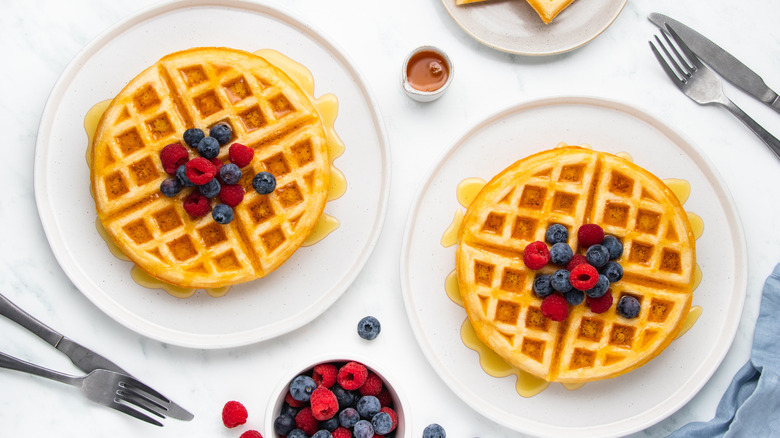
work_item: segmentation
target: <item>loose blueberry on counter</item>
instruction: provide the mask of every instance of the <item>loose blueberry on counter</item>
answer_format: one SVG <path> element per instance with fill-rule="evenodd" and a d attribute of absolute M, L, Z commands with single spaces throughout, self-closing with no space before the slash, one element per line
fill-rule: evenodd
<path fill-rule="evenodd" d="M 551 285 L 554 290 L 564 293 L 570 291 L 573 287 L 571 284 L 569 277 L 570 277 L 570 272 L 565 269 L 560 269 L 551 274 L 550 280 Z"/>
<path fill-rule="evenodd" d="M 205 137 L 197 144 L 197 149 L 200 155 L 205 158 L 210 160 L 218 156 L 220 149 L 220 145 L 216 138 L 210 137 Z"/>
<path fill-rule="evenodd" d="M 623 276 L 623 270 L 622 266 L 618 263 L 614 261 L 609 261 L 602 270 L 602 274 L 607 277 L 610 283 L 618 282 Z"/>
<path fill-rule="evenodd" d="M 606 247 L 609 253 L 609 259 L 614 260 L 618 259 L 623 253 L 623 246 L 619 239 L 614 236 L 610 235 L 605 235 L 605 236 L 601 244 Z"/>
<path fill-rule="evenodd" d="M 236 164 L 232 163 L 227 163 L 222 166 L 219 171 L 219 177 L 224 183 L 229 185 L 233 184 L 237 184 L 241 178 L 242 172 L 240 168 Z"/>
<path fill-rule="evenodd" d="M 177 168 L 176 173 L 176 177 L 179 181 L 183 187 L 194 187 L 196 184 L 189 180 L 186 175 L 186 165 L 182 164 Z"/>
<path fill-rule="evenodd" d="M 206 136 L 201 129 L 192 128 L 186 130 L 183 134 L 183 139 L 191 148 L 196 148 L 201 140 Z"/>
<path fill-rule="evenodd" d="M 223 123 L 212 126 L 209 132 L 209 136 L 214 138 L 218 141 L 219 145 L 224 145 L 228 143 L 231 139 L 232 133 L 230 126 Z"/>
<path fill-rule="evenodd" d="M 377 318 L 370 316 L 366 316 L 360 320 L 357 326 L 357 331 L 360 337 L 367 340 L 372 340 L 376 338 L 379 334 L 381 330 L 381 325 Z"/>
<path fill-rule="evenodd" d="M 586 258 L 589 264 L 597 268 L 603 267 L 609 260 L 609 253 L 608 249 L 604 246 L 600 244 L 596 244 L 589 247 L 586 253 Z"/>
<path fill-rule="evenodd" d="M 213 198 L 218 195 L 221 189 L 221 186 L 215 177 L 205 184 L 198 186 L 199 190 L 202 195 L 208 198 Z"/>
<path fill-rule="evenodd" d="M 234 213 L 231 207 L 225 204 L 217 204 L 212 211 L 212 217 L 214 221 L 220 224 L 227 224 L 231 222 L 234 217 Z"/>
<path fill-rule="evenodd" d="M 606 275 L 599 274 L 597 284 L 584 292 L 584 293 L 593 298 L 598 298 L 602 296 L 606 293 L 609 288 L 609 281 Z"/>
<path fill-rule="evenodd" d="M 370 438 L 374 437 L 374 432 L 372 424 L 366 420 L 359 420 L 355 425 L 353 429 L 353 438 Z"/>
<path fill-rule="evenodd" d="M 553 245 L 557 243 L 566 243 L 568 240 L 568 229 L 564 226 L 560 224 L 553 224 L 548 227 L 545 236 L 546 240 L 549 244 Z"/>
<path fill-rule="evenodd" d="M 176 196 L 182 189 L 182 185 L 180 181 L 176 178 L 168 178 L 163 180 L 160 186 L 161 191 L 165 196 L 170 197 Z"/>
<path fill-rule="evenodd" d="M 316 389 L 317 385 L 311 377 L 304 375 L 299 375 L 292 380 L 289 387 L 292 398 L 298 401 L 309 401 L 311 397 L 311 393 Z"/>
<path fill-rule="evenodd" d="M 552 245 L 550 249 L 550 260 L 553 264 L 560 265 L 565 265 L 572 259 L 573 255 L 573 249 L 566 243 L 560 242 Z"/>
<path fill-rule="evenodd" d="M 538 297 L 543 298 L 548 296 L 553 293 L 553 287 L 551 284 L 551 275 L 542 274 L 537 276 L 534 280 L 532 287 L 534 292 Z"/>
<path fill-rule="evenodd" d="M 260 194 L 270 194 L 275 189 L 276 185 L 276 181 L 275 177 L 271 174 L 267 172 L 260 172 L 256 174 L 252 181 L 252 185 L 255 190 Z"/>
<path fill-rule="evenodd" d="M 568 304 L 575 306 L 580 304 L 584 301 L 585 297 L 585 293 L 576 289 L 572 289 L 563 294 L 564 297 Z"/>
<path fill-rule="evenodd" d="M 436 423 L 434 423 L 425 427 L 423 434 L 423 438 L 446 438 L 446 433 L 443 427 Z"/>
<path fill-rule="evenodd" d="M 639 315 L 641 307 L 638 299 L 632 296 L 624 295 L 619 299 L 616 310 L 618 314 L 624 317 L 629 319 L 637 317 Z"/>

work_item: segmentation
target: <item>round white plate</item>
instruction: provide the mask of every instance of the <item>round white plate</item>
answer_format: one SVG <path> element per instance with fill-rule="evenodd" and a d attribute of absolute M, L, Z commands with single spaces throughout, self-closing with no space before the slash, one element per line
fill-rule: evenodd
<path fill-rule="evenodd" d="M 728 351 L 737 329 L 745 296 L 747 263 L 743 232 L 732 199 L 710 162 L 697 148 L 658 120 L 626 104 L 585 97 L 559 97 L 530 102 L 499 112 L 471 129 L 447 151 L 428 177 L 410 211 L 401 254 L 401 277 L 404 300 L 413 330 L 429 362 L 453 391 L 478 412 L 504 426 L 530 434 L 550 436 L 621 436 L 650 426 L 678 410 L 708 381 Z M 459 331 L 466 316 L 464 309 L 451 301 L 444 290 L 445 277 L 455 269 L 455 247 L 444 248 L 439 241 L 460 207 L 455 196 L 458 183 L 468 177 L 481 177 L 487 181 L 511 163 L 530 154 L 556 146 L 560 142 L 592 145 L 594 149 L 612 153 L 629 152 L 636 163 L 663 178 L 680 178 L 691 182 L 691 194 L 683 208 L 704 218 L 704 233 L 697 241 L 697 261 L 703 272 L 703 280 L 694 293 L 693 304 L 703 307 L 703 313 L 694 326 L 646 366 L 617 378 L 587 384 L 572 392 L 555 383 L 533 398 L 523 398 L 515 391 L 515 377 L 493 378 L 481 369 L 477 354 L 463 344 Z"/>
<path fill-rule="evenodd" d="M 65 70 L 52 91 L 42 117 L 35 152 L 35 194 L 42 223 L 53 252 L 68 277 L 94 304 L 122 324 L 150 338 L 181 346 L 207 349 L 246 345 L 294 330 L 323 313 L 351 284 L 367 260 L 379 236 L 387 206 L 390 171 L 387 141 L 378 106 L 354 64 L 329 40 L 307 24 L 271 6 L 256 2 L 195 0 L 174 2 L 152 7 L 112 27 L 81 51 Z M 214 299 L 201 291 L 188 299 L 177 299 L 162 291 L 140 287 L 129 277 L 132 264 L 114 258 L 95 229 L 95 207 L 89 191 L 89 171 L 85 158 L 87 139 L 83 126 L 85 113 L 96 103 L 114 96 L 130 79 L 167 53 L 198 46 L 225 46 L 251 51 L 272 47 L 308 67 L 315 78 L 315 96 L 333 92 L 339 99 L 339 112 L 335 127 L 347 148 L 334 164 L 346 175 L 348 187 L 344 196 L 327 204 L 324 212 L 340 220 L 340 227 L 321 242 L 298 250 L 287 262 L 268 277 L 233 287 L 226 296 Z"/>
<path fill-rule="evenodd" d="M 524 0 L 490 0 L 456 6 L 456 0 L 442 0 L 445 7 L 454 20 L 471 36 L 487 46 L 506 52 L 524 55 L 548 55 L 562 53 L 580 47 L 602 33 L 617 17 L 628 0 L 576 0 L 565 9 L 549 24 L 545 24 L 529 4 Z"/>

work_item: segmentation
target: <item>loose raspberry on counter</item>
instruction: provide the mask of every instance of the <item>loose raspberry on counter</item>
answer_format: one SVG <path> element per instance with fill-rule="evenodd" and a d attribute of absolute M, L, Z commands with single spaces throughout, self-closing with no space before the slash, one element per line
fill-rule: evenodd
<path fill-rule="evenodd" d="M 245 192 L 242 186 L 236 185 L 229 185 L 225 184 L 227 185 L 222 185 L 218 196 L 221 202 L 229 206 L 234 207 L 238 205 L 244 199 Z"/>
<path fill-rule="evenodd" d="M 189 180 L 197 185 L 205 184 L 212 180 L 216 174 L 216 168 L 213 163 L 207 159 L 202 157 L 196 157 L 186 163 L 186 168 L 185 172 L 186 176 Z"/>
<path fill-rule="evenodd" d="M 576 266 L 570 273 L 570 282 L 574 288 L 583 292 L 592 288 L 598 283 L 599 277 L 599 273 L 594 267 L 586 263 Z"/>
<path fill-rule="evenodd" d="M 253 158 L 254 154 L 254 150 L 242 144 L 238 143 L 234 143 L 229 147 L 228 156 L 230 161 L 240 167 L 244 167 L 250 164 Z"/>
<path fill-rule="evenodd" d="M 311 396 L 310 403 L 313 417 L 321 421 L 327 420 L 333 417 L 338 411 L 339 406 L 335 395 L 327 388 L 323 386 L 320 386 L 314 390 Z"/>
<path fill-rule="evenodd" d="M 188 162 L 189 156 L 187 149 L 179 143 L 173 143 L 165 146 L 160 152 L 160 157 L 163 168 L 169 174 L 174 176 L 179 166 Z"/>
<path fill-rule="evenodd" d="M 588 247 L 595 244 L 601 244 L 604 238 L 604 231 L 599 225 L 595 224 L 584 224 L 579 227 L 577 234 L 579 246 L 582 247 Z"/>
<path fill-rule="evenodd" d="M 351 361 L 340 368 L 337 378 L 338 383 L 346 390 L 356 390 L 364 384 L 368 376 L 368 372 L 365 366 L 357 362 Z"/>
<path fill-rule="evenodd" d="M 244 432 L 238 437 L 241 438 L 263 438 L 263 437 L 260 432 L 259 432 L 255 430 L 249 430 Z"/>
<path fill-rule="evenodd" d="M 525 264 L 529 269 L 536 270 L 540 269 L 548 263 L 550 259 L 549 249 L 545 243 L 540 241 L 535 241 L 526 246 L 523 252 L 523 259 Z"/>
<path fill-rule="evenodd" d="M 369 371 L 365 382 L 359 389 L 360 395 L 369 395 L 376 396 L 380 393 L 383 388 L 383 384 L 382 380 L 378 375 L 374 373 Z"/>
<path fill-rule="evenodd" d="M 210 201 L 198 191 L 193 191 L 185 200 L 183 206 L 184 210 L 193 218 L 196 218 L 204 216 L 211 210 Z"/>
<path fill-rule="evenodd" d="M 327 388 L 331 387 L 335 384 L 337 380 L 338 370 L 335 365 L 329 363 L 317 364 L 313 369 L 312 377 L 315 382 L 318 386 L 323 386 Z"/>
<path fill-rule="evenodd" d="M 563 321 L 568 317 L 569 313 L 568 302 L 560 295 L 554 294 L 547 297 L 542 301 L 541 310 L 544 316 L 554 321 Z"/>
<path fill-rule="evenodd" d="M 222 418 L 224 425 L 228 428 L 233 428 L 246 423 L 248 416 L 246 408 L 238 401 L 228 401 L 224 406 L 222 412 Z"/>
<path fill-rule="evenodd" d="M 312 435 L 318 431 L 319 425 L 318 421 L 313 415 L 311 407 L 307 406 L 299 411 L 295 418 L 296 426 L 303 431 L 309 435 Z"/>
<path fill-rule="evenodd" d="M 593 298 L 589 296 L 586 296 L 586 301 L 588 305 L 593 313 L 600 314 L 606 312 L 612 305 L 614 300 L 611 289 L 608 289 L 606 293 L 600 297 L 597 298 Z"/>

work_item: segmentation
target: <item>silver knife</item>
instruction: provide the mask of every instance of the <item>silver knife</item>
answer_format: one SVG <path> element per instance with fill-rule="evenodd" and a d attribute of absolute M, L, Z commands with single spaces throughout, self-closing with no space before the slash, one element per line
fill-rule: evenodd
<path fill-rule="evenodd" d="M 101 355 L 55 331 L 20 308 L 0 293 L 0 314 L 15 322 L 42 339 L 65 354 L 71 361 L 75 365 L 84 372 L 89 373 L 97 369 L 104 369 L 132 376 L 131 374 Z M 170 405 L 166 415 L 172 418 L 188 421 L 193 419 L 195 416 L 170 400 Z"/>
<path fill-rule="evenodd" d="M 663 30 L 665 25 L 669 25 L 681 38 L 698 57 L 725 79 L 745 92 L 769 106 L 776 111 L 780 113 L 780 98 L 777 93 L 770 89 L 759 75 L 729 53 L 698 32 L 679 22 L 669 17 L 659 13 L 651 13 L 648 17 L 650 21 Z"/>

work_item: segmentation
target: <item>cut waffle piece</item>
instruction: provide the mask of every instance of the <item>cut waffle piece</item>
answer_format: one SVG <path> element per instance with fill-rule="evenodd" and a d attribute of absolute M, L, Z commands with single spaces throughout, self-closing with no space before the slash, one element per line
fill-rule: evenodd
<path fill-rule="evenodd" d="M 556 16 L 571 4 L 574 0 L 526 0 L 546 24 L 551 23 Z"/>
<path fill-rule="evenodd" d="M 614 377 L 639 367 L 660 353 L 678 333 L 690 307 L 695 267 L 695 239 L 685 212 L 672 191 L 651 173 L 617 156 L 582 148 L 566 146 L 545 151 L 516 162 L 487 183 L 467 210 L 460 232 L 457 253 L 457 268 L 460 290 L 468 316 L 479 338 L 511 364 L 546 380 L 575 383 Z M 546 228 L 555 222 L 569 229 L 569 243 L 576 253 L 585 253 L 577 244 L 577 230 L 582 224 L 596 223 L 623 242 L 624 252 L 618 260 L 624 270 L 623 278 L 610 286 L 616 304 L 622 295 L 631 295 L 641 302 L 639 317 L 628 319 L 617 314 L 615 304 L 605 313 L 595 315 L 585 303 L 570 307 L 570 314 L 564 321 L 556 322 L 544 317 L 540 309 L 542 300 L 533 293 L 532 285 L 536 275 L 549 274 L 561 268 L 550 264 L 538 271 L 530 270 L 524 265 L 522 251 L 531 241 L 544 241 Z"/>
<path fill-rule="evenodd" d="M 289 258 L 308 236 L 320 217 L 327 199 L 330 165 L 321 117 L 309 96 L 282 71 L 262 58 L 247 52 L 224 48 L 195 48 L 167 55 L 134 78 L 113 100 L 99 122 L 89 158 L 91 171 L 91 187 L 99 219 L 112 240 L 136 265 L 155 278 L 181 287 L 213 288 L 236 284 L 267 275 Z M 160 194 L 160 183 L 168 177 L 160 163 L 160 150 L 169 143 L 182 143 L 183 132 L 189 128 L 200 128 L 208 135 L 209 128 L 220 122 L 229 124 L 232 129 L 232 140 L 220 150 L 219 159 L 228 163 L 229 145 L 236 141 L 254 149 L 253 161 L 243 169 L 240 183 L 247 192 L 243 200 L 236 208 L 234 220 L 225 226 L 215 223 L 210 214 L 193 220 L 183 209 L 184 198 L 195 188 L 187 188 L 171 199 Z M 271 172 L 277 180 L 276 190 L 268 195 L 260 195 L 252 187 L 252 176 L 261 171 Z M 198 157 L 197 150 L 191 149 L 190 158 Z"/>

